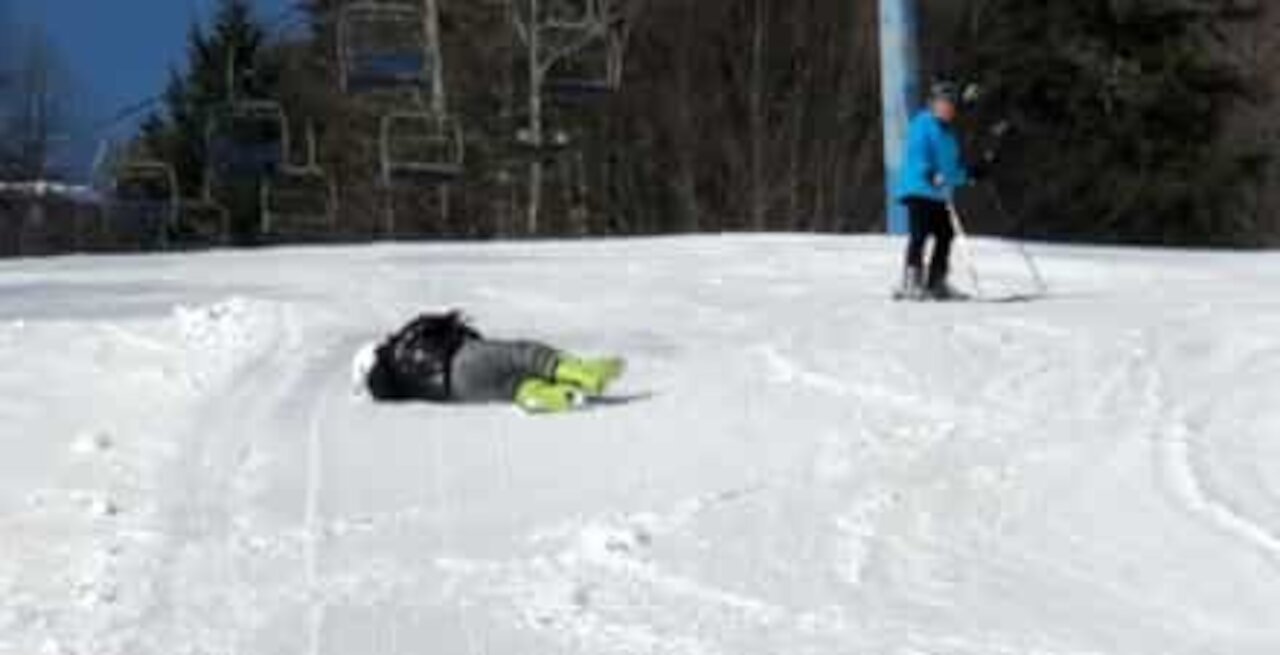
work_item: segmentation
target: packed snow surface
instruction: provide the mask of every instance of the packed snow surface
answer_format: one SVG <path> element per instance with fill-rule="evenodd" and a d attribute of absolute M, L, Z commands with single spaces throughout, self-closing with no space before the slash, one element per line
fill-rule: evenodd
<path fill-rule="evenodd" d="M 1280 652 L 1280 255 L 1034 247 L 1053 293 L 1032 303 L 926 305 L 889 303 L 901 244 L 881 238 L 707 237 L 607 242 L 352 247 L 143 257 L 68 258 L 0 263 L 0 653 L 22 655 L 1274 655 Z M 493 336 L 539 338 L 580 352 L 626 354 L 633 365 L 614 401 L 568 417 L 529 418 L 506 407 L 377 406 L 351 393 L 348 370 L 353 351 L 424 309 L 463 307 Z M 985 240 L 976 253 L 989 295 L 1018 294 L 1030 284 L 1013 244 Z"/>

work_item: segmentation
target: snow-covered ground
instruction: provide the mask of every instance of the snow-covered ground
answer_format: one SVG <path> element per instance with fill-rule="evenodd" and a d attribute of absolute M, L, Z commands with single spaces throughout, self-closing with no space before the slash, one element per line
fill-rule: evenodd
<path fill-rule="evenodd" d="M 157 257 L 75 258 L 0 263 L 0 653 L 18 655 L 806 655 L 1274 655 L 1280 651 L 1280 256 L 1037 247 L 1054 296 L 1024 304 L 909 305 L 887 302 L 899 245 L 880 238 L 712 237 L 639 241 L 308 249 Z M 347 365 L 353 349 L 425 308 L 464 307 L 493 335 L 538 337 L 579 351 L 625 353 L 634 364 L 617 403 L 565 418 L 527 418 L 506 407 L 375 406 L 350 394 Z M 1018 292 L 1026 276 L 1008 243 L 980 243 L 979 258 L 993 293 Z"/>

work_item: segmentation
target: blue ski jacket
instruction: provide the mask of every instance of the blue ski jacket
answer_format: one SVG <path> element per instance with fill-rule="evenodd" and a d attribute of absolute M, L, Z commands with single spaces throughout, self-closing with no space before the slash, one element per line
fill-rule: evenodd
<path fill-rule="evenodd" d="M 935 116 L 931 111 L 925 110 L 916 115 L 909 127 L 905 155 L 894 195 L 900 202 L 909 198 L 918 198 L 945 202 L 949 201 L 954 190 L 970 183 L 970 175 L 964 163 L 960 143 L 953 129 Z M 940 176 L 942 184 L 937 183 Z"/>

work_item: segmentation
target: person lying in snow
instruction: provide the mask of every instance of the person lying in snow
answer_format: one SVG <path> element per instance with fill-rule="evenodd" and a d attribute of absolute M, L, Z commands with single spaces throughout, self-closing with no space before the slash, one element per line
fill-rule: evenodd
<path fill-rule="evenodd" d="M 444 403 L 512 402 L 529 413 L 561 413 L 579 407 L 591 399 L 602 397 L 624 372 L 625 362 L 620 358 L 585 359 L 577 357 L 543 344 L 530 341 L 502 341 L 486 339 L 457 311 L 444 314 L 424 314 L 380 343 L 370 343 L 360 349 L 353 363 L 353 384 L 375 400 L 388 402 L 421 401 Z"/>

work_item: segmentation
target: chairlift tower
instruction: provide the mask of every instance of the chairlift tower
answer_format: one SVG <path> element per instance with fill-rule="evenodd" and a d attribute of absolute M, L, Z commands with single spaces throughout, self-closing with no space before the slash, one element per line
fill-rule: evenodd
<path fill-rule="evenodd" d="M 894 189 L 900 173 L 911 113 L 918 108 L 920 101 L 917 14 L 917 0 L 879 0 L 879 32 L 881 51 L 881 73 L 887 230 L 891 234 L 906 234 L 910 229 L 905 207 L 894 199 Z"/>

